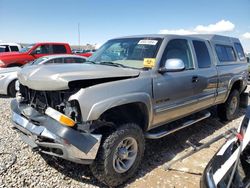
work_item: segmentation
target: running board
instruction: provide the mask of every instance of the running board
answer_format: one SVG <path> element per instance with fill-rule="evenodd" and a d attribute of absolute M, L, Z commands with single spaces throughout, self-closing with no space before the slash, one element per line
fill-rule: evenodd
<path fill-rule="evenodd" d="M 199 112 L 198 117 L 195 119 L 189 120 L 185 122 L 174 128 L 168 130 L 164 130 L 157 132 L 149 132 L 145 133 L 145 137 L 149 139 L 158 139 L 173 133 L 177 131 L 187 127 L 198 122 L 203 120 L 209 117 L 210 117 L 211 113 L 207 111 L 203 112 Z"/>

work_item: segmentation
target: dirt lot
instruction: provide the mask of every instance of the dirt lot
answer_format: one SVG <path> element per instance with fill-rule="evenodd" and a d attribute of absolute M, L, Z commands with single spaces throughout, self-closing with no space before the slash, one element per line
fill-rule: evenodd
<path fill-rule="evenodd" d="M 200 175 L 208 162 L 214 154 L 223 143 L 222 140 L 214 144 L 209 148 L 205 149 L 178 163 L 173 166 L 173 170 L 169 171 L 165 171 L 163 167 L 164 164 L 186 153 L 190 148 L 186 143 L 187 139 L 193 142 L 204 142 L 212 138 L 230 128 L 239 126 L 241 122 L 245 110 L 241 110 L 239 117 L 233 121 L 221 123 L 218 119 L 214 109 L 212 109 L 212 116 L 205 120 L 190 127 L 180 131 L 174 134 L 158 140 L 151 140 L 147 141 L 145 156 L 139 171 L 134 178 L 127 183 L 124 187 L 170 187 L 188 187 L 192 188 L 199 187 Z M 10 112 L 10 99 L 6 98 L 0 98 L 0 152 L 7 152 L 15 154 L 17 158 L 16 163 L 4 172 L 1 167 L 11 162 L 13 156 L 0 154 L 0 187 L 104 187 L 104 185 L 100 184 L 91 174 L 87 166 L 75 164 L 59 159 L 53 159 L 47 156 L 42 156 L 36 153 L 33 153 L 29 147 L 21 141 L 17 132 L 11 129 Z"/>

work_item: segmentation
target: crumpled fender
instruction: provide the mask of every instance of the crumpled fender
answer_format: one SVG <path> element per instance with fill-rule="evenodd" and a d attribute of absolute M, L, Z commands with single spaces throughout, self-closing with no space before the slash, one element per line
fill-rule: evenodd
<path fill-rule="evenodd" d="M 146 93 L 141 92 L 133 93 L 129 93 L 122 95 L 111 97 L 97 102 L 91 105 L 91 107 L 87 108 L 81 101 L 87 100 L 82 97 L 81 92 L 81 90 L 79 94 L 79 92 L 69 98 L 69 101 L 75 100 L 79 101 L 79 104 L 81 108 L 81 112 L 83 121 L 87 121 L 96 120 L 106 111 L 111 108 L 126 104 L 140 102 L 146 105 L 148 114 L 149 116 L 149 124 L 152 120 L 153 109 L 150 95 Z"/>

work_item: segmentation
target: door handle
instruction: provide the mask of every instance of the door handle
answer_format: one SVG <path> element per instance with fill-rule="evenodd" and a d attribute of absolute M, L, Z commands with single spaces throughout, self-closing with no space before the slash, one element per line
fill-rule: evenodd
<path fill-rule="evenodd" d="M 193 84 L 194 83 L 198 82 L 199 78 L 198 80 L 198 76 L 193 76 L 192 79 Z"/>

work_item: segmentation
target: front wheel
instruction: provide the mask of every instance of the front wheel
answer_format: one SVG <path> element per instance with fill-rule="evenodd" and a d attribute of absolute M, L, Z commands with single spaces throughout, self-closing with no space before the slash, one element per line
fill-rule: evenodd
<path fill-rule="evenodd" d="M 228 98 L 225 103 L 218 105 L 218 114 L 220 118 L 221 119 L 227 121 L 227 120 L 231 120 L 235 119 L 238 114 L 239 111 L 240 95 L 238 90 L 234 90 L 229 94 Z"/>
<path fill-rule="evenodd" d="M 129 123 L 121 126 L 107 136 L 103 138 L 103 141 L 96 159 L 90 168 L 94 176 L 100 181 L 109 186 L 115 186 L 119 185 L 123 183 L 127 180 L 132 177 L 137 170 L 139 166 L 144 153 L 145 142 L 143 132 L 139 126 L 133 123 Z"/>
<path fill-rule="evenodd" d="M 8 89 L 8 95 L 11 97 L 15 97 L 16 95 L 16 91 L 17 93 L 15 86 L 16 80 L 14 80 L 9 84 Z"/>

